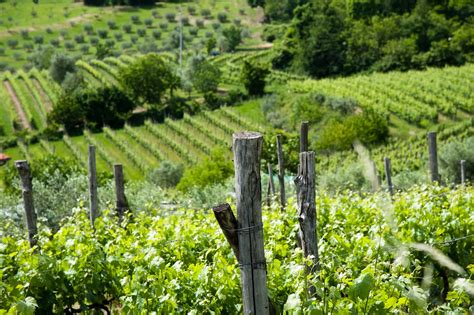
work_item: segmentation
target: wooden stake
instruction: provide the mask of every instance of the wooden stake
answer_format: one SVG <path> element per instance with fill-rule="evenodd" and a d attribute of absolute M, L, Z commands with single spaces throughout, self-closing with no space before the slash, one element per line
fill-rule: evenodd
<path fill-rule="evenodd" d="M 98 209 L 97 180 L 96 165 L 95 146 L 89 144 L 88 151 L 88 163 L 89 181 L 90 213 L 90 217 L 91 225 L 94 226 L 94 222 L 98 215 Z"/>
<path fill-rule="evenodd" d="M 305 257 L 311 260 L 312 264 L 306 268 L 307 273 L 313 273 L 319 269 L 319 260 L 317 239 L 316 226 L 315 182 L 315 152 L 301 152 L 299 155 L 299 161 L 298 174 L 294 181 L 296 186 L 297 196 L 297 201 L 299 225 L 299 240 Z M 310 293 L 312 296 L 315 292 L 314 287 L 310 287 Z"/>
<path fill-rule="evenodd" d="M 279 171 L 278 176 L 280 187 L 280 195 L 281 211 L 285 210 L 286 204 L 285 185 L 284 178 L 285 174 L 284 163 L 283 153 L 281 141 L 281 135 L 277 135 L 277 149 L 278 165 L 278 169 Z"/>
<path fill-rule="evenodd" d="M 391 196 L 393 196 L 394 192 L 393 187 L 391 175 L 391 162 L 390 158 L 386 157 L 384 159 L 385 172 L 388 189 Z"/>
<path fill-rule="evenodd" d="M 439 182 L 438 164 L 437 153 L 437 149 L 436 132 L 429 132 L 428 134 L 429 156 L 430 171 L 431 177 L 431 181 L 434 182 Z"/>
<path fill-rule="evenodd" d="M 261 314 L 266 315 L 270 312 L 266 280 L 266 264 L 264 252 L 264 241 L 262 221 L 261 194 L 260 161 L 263 139 L 261 134 L 254 132 L 241 132 L 233 135 L 233 144 L 234 156 L 236 201 L 237 207 L 239 226 L 238 231 L 239 259 L 241 274 L 241 278 L 243 302 L 243 314 Z"/>
<path fill-rule="evenodd" d="M 240 256 L 239 249 L 239 243 L 237 229 L 238 231 L 238 222 L 233 213 L 230 205 L 227 203 L 213 207 L 213 211 L 216 219 L 235 255 L 237 260 L 238 260 Z"/>
<path fill-rule="evenodd" d="M 268 183 L 267 198 L 267 205 L 270 206 L 271 204 L 271 200 L 275 193 L 275 190 L 273 178 L 273 172 L 272 167 L 270 163 L 267 164 L 269 179 Z"/>
<path fill-rule="evenodd" d="M 37 236 L 37 218 L 34 207 L 33 191 L 32 184 L 32 178 L 28 161 L 25 160 L 15 161 L 15 165 L 18 171 L 21 180 L 22 188 L 22 193 L 25 213 L 26 217 L 26 221 L 28 232 L 28 236 L 30 247 L 34 247 L 37 243 L 36 234 Z"/>
<path fill-rule="evenodd" d="M 115 191 L 116 193 L 116 211 L 119 218 L 119 222 L 122 222 L 124 213 L 129 209 L 128 203 L 126 199 L 124 187 L 124 183 L 123 168 L 121 164 L 114 164 Z"/>
<path fill-rule="evenodd" d="M 461 184 L 463 184 L 464 185 L 466 180 L 465 175 L 465 162 L 466 162 L 465 160 L 461 160 L 460 163 L 461 179 Z"/>
<path fill-rule="evenodd" d="M 308 150 L 308 135 L 309 123 L 308 121 L 304 121 L 301 123 L 300 136 L 300 152 L 307 152 Z"/>

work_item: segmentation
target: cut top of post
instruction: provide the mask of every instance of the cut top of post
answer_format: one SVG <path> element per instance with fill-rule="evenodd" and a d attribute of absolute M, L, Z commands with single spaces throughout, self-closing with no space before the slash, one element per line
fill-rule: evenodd
<path fill-rule="evenodd" d="M 29 171 L 29 165 L 27 160 L 17 160 L 16 162 L 15 160 L 15 165 L 18 170 L 21 177 L 23 178 L 23 176 L 27 175 Z"/>
<path fill-rule="evenodd" d="M 243 132 L 234 133 L 233 136 L 233 140 L 250 140 L 257 139 L 262 137 L 261 133 L 257 132 L 245 131 L 241 131 Z"/>

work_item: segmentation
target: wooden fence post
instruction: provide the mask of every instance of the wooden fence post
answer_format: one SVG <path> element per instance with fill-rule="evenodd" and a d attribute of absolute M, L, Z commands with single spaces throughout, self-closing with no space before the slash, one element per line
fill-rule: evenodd
<path fill-rule="evenodd" d="M 304 121 L 301 123 L 300 136 L 300 152 L 307 152 L 308 150 L 308 133 L 309 125 L 308 121 Z"/>
<path fill-rule="evenodd" d="M 277 135 L 277 149 L 278 165 L 279 171 L 278 176 L 280 187 L 280 197 L 281 209 L 285 211 L 286 203 L 285 185 L 284 178 L 285 174 L 284 163 L 283 153 L 281 141 L 281 135 Z"/>
<path fill-rule="evenodd" d="M 272 167 L 270 163 L 267 164 L 269 179 L 268 183 L 267 196 L 267 205 L 270 206 L 272 197 L 274 196 L 275 192 L 275 190 L 273 178 L 273 172 Z"/>
<path fill-rule="evenodd" d="M 387 184 L 388 189 L 391 196 L 393 196 L 394 192 L 392 181 L 391 172 L 391 161 L 389 157 L 385 157 L 384 160 L 385 172 Z"/>
<path fill-rule="evenodd" d="M 312 265 L 306 268 L 308 273 L 313 273 L 319 269 L 319 260 L 317 240 L 316 223 L 315 185 L 315 153 L 311 151 L 312 152 L 301 152 L 299 155 L 299 162 L 298 173 L 294 181 L 296 186 L 299 226 L 299 240 L 305 257 L 311 259 Z M 310 295 L 315 293 L 314 287 L 310 286 Z"/>
<path fill-rule="evenodd" d="M 239 260 L 241 274 L 241 278 L 243 302 L 243 314 L 269 314 L 270 311 L 266 281 L 266 264 L 264 252 L 264 243 L 262 219 L 261 196 L 260 159 L 262 148 L 263 138 L 260 133 L 252 132 L 241 132 L 233 135 L 233 145 L 234 157 L 236 201 L 238 216 L 238 228 Z"/>
<path fill-rule="evenodd" d="M 98 215 L 98 207 L 97 182 L 96 163 L 95 146 L 89 144 L 88 151 L 88 163 L 89 187 L 90 213 L 90 217 L 91 225 L 94 226 L 94 222 Z"/>
<path fill-rule="evenodd" d="M 438 164 L 437 153 L 437 149 L 436 132 L 429 132 L 428 134 L 429 156 L 429 160 L 431 179 L 432 182 L 439 182 Z"/>
<path fill-rule="evenodd" d="M 116 193 L 116 208 L 117 214 L 119 218 L 119 222 L 122 222 L 124 213 L 128 210 L 128 203 L 126 199 L 124 188 L 124 183 L 123 168 L 121 164 L 114 164 L 115 191 Z"/>
<path fill-rule="evenodd" d="M 27 226 L 28 232 L 28 236 L 30 247 L 34 247 L 37 243 L 37 218 L 34 207 L 33 193 L 32 182 L 32 178 L 28 161 L 24 160 L 14 162 L 18 172 L 21 179 L 22 189 L 22 193 Z"/>
<path fill-rule="evenodd" d="M 460 163 L 461 182 L 461 184 L 463 184 L 464 185 L 466 180 L 465 175 L 465 162 L 466 162 L 465 160 L 461 160 Z"/>

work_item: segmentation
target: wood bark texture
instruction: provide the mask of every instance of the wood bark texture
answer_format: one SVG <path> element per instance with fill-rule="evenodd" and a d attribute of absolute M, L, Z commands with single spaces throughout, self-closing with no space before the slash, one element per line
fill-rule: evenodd
<path fill-rule="evenodd" d="M 286 200 L 285 185 L 284 178 L 285 174 L 284 161 L 282 145 L 281 140 L 281 135 L 277 135 L 277 149 L 278 165 L 278 169 L 279 171 L 278 176 L 280 187 L 280 197 L 281 209 L 285 211 L 286 204 Z"/>
<path fill-rule="evenodd" d="M 438 164 L 437 151 L 437 145 L 436 132 L 429 132 L 428 134 L 429 156 L 429 163 L 430 167 L 431 181 L 434 182 L 436 181 L 439 182 Z"/>
<path fill-rule="evenodd" d="M 120 164 L 114 164 L 115 191 L 116 193 L 116 211 L 119 218 L 119 222 L 122 222 L 124 214 L 129 208 L 127 200 L 125 194 L 124 181 L 123 170 L 123 166 Z"/>
<path fill-rule="evenodd" d="M 89 189 L 90 211 L 90 217 L 91 225 L 94 226 L 94 222 L 98 215 L 98 209 L 97 180 L 96 161 L 95 146 L 89 144 L 88 151 L 88 165 L 89 185 Z"/>
<path fill-rule="evenodd" d="M 304 121 L 301 123 L 300 134 L 300 152 L 307 152 L 308 150 L 308 139 L 309 123 L 308 121 Z"/>
<path fill-rule="evenodd" d="M 26 221 L 28 232 L 28 236 L 30 247 L 34 247 L 37 243 L 37 218 L 34 207 L 33 191 L 32 184 L 32 178 L 28 161 L 25 160 L 15 161 L 15 165 L 18 171 L 21 180 L 22 190 L 22 194 L 26 219 Z"/>
<path fill-rule="evenodd" d="M 384 160 L 385 176 L 386 174 L 387 187 L 389 191 L 390 195 L 392 195 L 393 197 L 394 191 L 391 174 L 391 162 L 390 158 L 386 157 L 385 156 Z"/>
<path fill-rule="evenodd" d="M 254 132 L 241 132 L 233 135 L 233 144 L 234 156 L 236 201 L 237 207 L 239 227 L 238 226 L 239 260 L 241 274 L 241 278 L 243 302 L 243 314 L 270 314 L 270 309 L 267 288 L 266 264 L 264 252 L 264 239 L 262 221 L 260 163 L 260 157 L 262 149 L 263 138 L 261 134 Z"/>

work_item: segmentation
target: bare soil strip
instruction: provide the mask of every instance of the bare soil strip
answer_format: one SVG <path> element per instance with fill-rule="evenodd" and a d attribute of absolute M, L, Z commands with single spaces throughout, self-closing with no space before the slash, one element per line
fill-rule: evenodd
<path fill-rule="evenodd" d="M 30 124 L 23 109 L 19 100 L 13 88 L 10 83 L 11 82 L 5 81 L 3 81 L 3 85 L 4 85 L 12 100 L 17 114 L 24 129 L 32 130 L 30 129 L 32 129 Z"/>
<path fill-rule="evenodd" d="M 32 81 L 35 86 L 39 92 L 42 100 L 42 102 L 48 112 L 51 110 L 52 110 L 53 104 L 52 106 L 52 101 L 43 88 L 38 80 L 34 78 L 31 78 Z"/>

